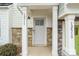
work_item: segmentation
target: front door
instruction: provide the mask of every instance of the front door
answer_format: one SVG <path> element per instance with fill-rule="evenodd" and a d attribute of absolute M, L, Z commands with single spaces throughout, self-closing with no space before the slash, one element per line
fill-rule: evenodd
<path fill-rule="evenodd" d="M 45 22 L 43 17 L 38 17 L 34 18 L 34 37 L 33 42 L 34 46 L 44 46 L 45 44 L 45 40 L 46 42 L 45 37 Z"/>

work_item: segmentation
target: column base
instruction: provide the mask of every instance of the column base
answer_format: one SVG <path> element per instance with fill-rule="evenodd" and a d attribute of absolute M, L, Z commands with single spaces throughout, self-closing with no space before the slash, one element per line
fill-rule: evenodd
<path fill-rule="evenodd" d="M 72 50 L 70 51 L 66 49 L 67 50 L 63 50 L 63 55 L 66 56 L 76 56 L 76 54 L 75 50 Z"/>
<path fill-rule="evenodd" d="M 58 53 L 53 51 L 52 52 L 52 56 L 58 56 Z"/>

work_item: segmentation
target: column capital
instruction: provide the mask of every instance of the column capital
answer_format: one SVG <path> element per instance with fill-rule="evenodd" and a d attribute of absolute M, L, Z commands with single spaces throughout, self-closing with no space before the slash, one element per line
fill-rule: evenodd
<path fill-rule="evenodd" d="M 73 20 L 75 19 L 75 15 L 67 15 L 65 18 L 66 21 L 67 19 L 70 20 L 68 19 Z"/>
<path fill-rule="evenodd" d="M 27 7 L 22 7 L 23 12 L 27 11 Z"/>
<path fill-rule="evenodd" d="M 57 4 L 56 6 L 55 4 L 53 7 L 52 5 L 52 10 L 57 10 L 58 8 Z"/>

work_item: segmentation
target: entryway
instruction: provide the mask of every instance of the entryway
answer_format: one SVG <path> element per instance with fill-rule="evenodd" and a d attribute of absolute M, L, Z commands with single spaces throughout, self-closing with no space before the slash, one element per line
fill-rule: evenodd
<path fill-rule="evenodd" d="M 33 55 L 40 56 L 48 56 L 46 55 L 51 56 L 52 54 L 52 12 L 51 14 L 52 10 L 50 5 L 49 8 L 46 6 L 33 6 L 29 7 L 30 9 L 29 8 L 30 12 L 30 18 L 32 18 L 27 20 L 29 20 L 34 23 L 30 23 L 34 26 L 31 26 L 31 28 L 29 28 L 28 32 L 29 30 L 28 37 L 29 35 L 28 42 L 29 42 L 28 45 L 28 55 L 32 55 L 35 56 Z M 36 8 L 39 7 L 40 7 L 40 9 Z"/>
<path fill-rule="evenodd" d="M 58 49 L 57 46 L 57 37 L 58 39 L 57 34 L 57 29 L 58 31 L 57 24 L 57 6 L 53 6 L 49 5 L 50 6 L 46 5 L 40 5 L 42 6 L 38 5 L 31 5 L 33 6 L 28 6 L 28 9 L 27 7 L 23 9 L 25 10 L 24 11 L 28 12 L 25 14 L 24 12 L 25 17 L 26 16 L 28 17 L 24 19 L 24 23 L 22 25 L 22 55 L 28 55 L 29 54 L 30 55 L 31 50 L 33 53 L 33 54 L 37 52 L 34 52 L 34 50 L 41 53 L 41 57 L 42 55 L 47 48 L 47 50 L 52 52 L 50 52 L 50 56 L 51 54 L 54 55 L 58 55 L 57 50 Z M 31 32 L 31 34 L 30 35 L 26 35 L 28 34 L 28 28 L 30 28 Z M 29 37 L 29 38 L 26 37 L 30 36 Z M 53 28 L 53 32 L 52 30 Z"/>

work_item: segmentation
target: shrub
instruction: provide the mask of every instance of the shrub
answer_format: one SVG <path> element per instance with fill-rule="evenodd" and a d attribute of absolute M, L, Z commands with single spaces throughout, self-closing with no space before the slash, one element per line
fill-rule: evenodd
<path fill-rule="evenodd" d="M 0 56 L 16 56 L 17 54 L 17 46 L 9 43 L 7 44 L 6 44 L 2 46 L 0 46 Z"/>

